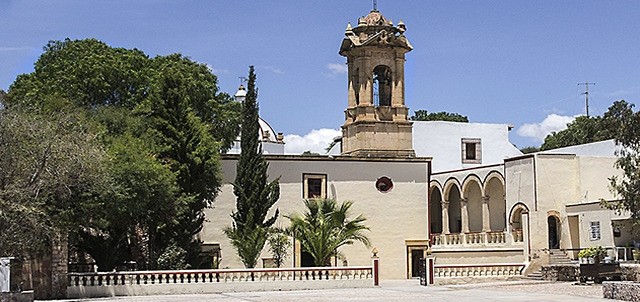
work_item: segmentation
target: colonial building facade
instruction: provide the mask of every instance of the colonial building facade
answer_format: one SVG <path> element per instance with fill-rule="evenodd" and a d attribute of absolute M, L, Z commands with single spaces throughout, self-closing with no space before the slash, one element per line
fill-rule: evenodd
<path fill-rule="evenodd" d="M 359 19 L 356 27 L 348 26 L 339 52 L 348 59 L 349 78 L 341 154 L 333 156 L 301 156 L 269 154 L 264 156 L 269 163 L 268 173 L 271 179 L 280 178 L 280 200 L 274 205 L 282 214 L 275 225 L 286 228 L 290 222 L 284 216 L 305 211 L 303 200 L 311 198 L 331 198 L 341 201 L 353 201 L 353 215 L 363 214 L 367 219 L 365 223 L 370 229 L 367 234 L 371 241 L 371 247 L 359 243 L 341 248 L 339 257 L 331 265 L 370 265 L 373 248 L 384 261 L 380 271 L 380 277 L 390 279 L 406 278 L 417 275 L 417 260 L 425 256 L 428 245 L 428 190 L 431 158 L 427 157 L 416 157 L 412 145 L 412 123 L 407 119 L 408 111 L 404 98 L 404 54 L 412 49 L 404 34 L 406 28 L 401 22 L 396 26 L 375 9 L 366 16 Z M 228 239 L 221 230 L 232 223 L 230 215 L 235 207 L 235 198 L 231 184 L 234 180 L 238 155 L 228 154 L 222 160 L 224 184 L 213 208 L 206 211 L 207 221 L 201 234 L 205 247 L 213 252 L 219 267 L 243 267 Z M 299 243 L 294 243 L 287 261 L 287 266 L 308 266 L 312 264 L 307 253 L 301 249 Z M 266 247 L 261 256 L 261 266 L 269 266 L 272 257 Z"/>
<path fill-rule="evenodd" d="M 524 155 L 508 141 L 509 125 L 442 122 L 409 122 L 404 90 L 404 70 L 405 54 L 413 49 L 405 35 L 406 27 L 402 20 L 396 25 L 374 9 L 353 27 L 349 23 L 339 53 L 347 59 L 348 71 L 347 99 L 341 142 L 326 156 L 281 155 L 282 139 L 265 121 L 261 121 L 260 140 L 276 149 L 264 149 L 270 179 L 280 178 L 280 198 L 274 206 L 282 213 L 276 224 L 286 228 L 290 222 L 284 216 L 305 211 L 303 200 L 313 198 L 333 198 L 339 201 L 353 201 L 353 214 L 365 214 L 372 246 L 357 244 L 340 248 L 341 257 L 333 260 L 332 266 L 369 265 L 372 248 L 376 249 L 381 260 L 381 278 L 396 279 L 417 277 L 419 260 L 432 251 L 437 265 L 457 269 L 512 265 L 530 270 L 549 261 L 549 255 L 553 250 L 574 259 L 580 248 L 596 245 L 608 246 L 612 256 L 620 256 L 615 247 L 635 242 L 627 217 L 599 207 L 600 200 L 616 201 L 608 187 L 608 177 L 621 173 L 613 167 L 615 146 L 610 141 L 528 155 Z M 213 208 L 206 211 L 207 221 L 200 236 L 206 249 L 213 253 L 216 267 L 242 268 L 242 263 L 222 229 L 232 224 L 230 215 L 235 208 L 233 185 L 238 154 L 228 154 L 222 157 L 223 185 Z M 287 266 L 311 266 L 310 257 L 295 241 L 286 262 Z M 265 246 L 259 265 L 266 267 L 272 264 L 272 257 Z M 240 153 L 238 147 L 229 153 Z"/>

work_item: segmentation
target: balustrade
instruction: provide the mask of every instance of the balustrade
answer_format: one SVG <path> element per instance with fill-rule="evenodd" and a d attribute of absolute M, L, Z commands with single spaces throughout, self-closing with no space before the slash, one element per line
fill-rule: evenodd
<path fill-rule="evenodd" d="M 214 270 L 155 271 L 100 272 L 94 273 L 68 273 L 69 286 L 101 286 L 124 285 L 169 284 L 196 283 L 217 283 L 267 281 L 323 280 L 369 279 L 373 279 L 373 268 L 368 266 L 361 267 L 327 267 L 293 268 L 253 269 L 224 270 L 220 269 Z"/>
<path fill-rule="evenodd" d="M 447 265 L 435 265 L 434 272 L 434 276 L 438 278 L 476 277 L 488 277 L 511 276 L 517 276 L 521 275 L 524 268 L 524 264 L 514 263 L 508 264 L 490 264 L 474 265 L 468 264 L 453 265 L 455 264 Z"/>
<path fill-rule="evenodd" d="M 431 242 L 432 246 L 462 245 L 506 245 L 506 237 L 507 237 L 505 232 L 499 231 L 495 232 L 467 233 L 441 234 L 431 234 Z"/>
<path fill-rule="evenodd" d="M 523 233 L 522 229 L 515 229 L 512 231 L 513 241 L 516 242 L 523 242 Z"/>

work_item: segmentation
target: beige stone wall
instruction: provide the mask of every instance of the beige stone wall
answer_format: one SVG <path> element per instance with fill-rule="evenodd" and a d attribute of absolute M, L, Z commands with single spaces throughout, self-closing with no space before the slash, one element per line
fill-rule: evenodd
<path fill-rule="evenodd" d="M 494 248 L 493 249 L 489 248 L 484 249 L 476 248 L 470 248 L 466 249 L 462 249 L 455 251 L 444 251 L 434 252 L 433 255 L 436 259 L 436 263 L 439 265 L 452 264 L 479 264 L 514 263 L 523 263 L 524 261 L 522 249 Z"/>
<path fill-rule="evenodd" d="M 528 156 L 506 162 L 505 167 L 507 206 L 507 212 L 511 211 L 515 203 L 522 202 L 530 209 L 530 241 L 532 252 L 537 253 L 548 248 L 548 226 L 547 217 L 556 215 L 560 220 L 560 248 L 567 249 L 597 245 L 609 246 L 613 245 L 611 219 L 615 216 L 613 212 L 601 208 L 598 203 L 599 199 L 611 200 L 615 198 L 609 190 L 609 183 L 608 178 L 621 173 L 612 166 L 616 159 L 612 157 L 599 157 L 579 156 L 563 154 L 539 154 L 532 156 Z M 601 231 L 601 240 L 589 240 L 590 221 L 600 221 Z M 574 204 L 592 204 L 588 210 L 583 209 L 577 212 L 567 213 L 567 205 Z M 578 225 L 574 225 L 577 217 Z"/>
<path fill-rule="evenodd" d="M 427 217 L 428 159 L 399 160 L 355 159 L 347 157 L 328 158 L 324 157 L 312 158 L 285 156 L 269 156 L 269 172 L 270 178 L 280 177 L 280 198 L 275 207 L 279 208 L 281 215 L 276 224 L 282 227 L 288 226 L 288 221 L 283 215 L 304 211 L 303 198 L 303 173 L 327 174 L 327 197 L 335 198 L 339 201 L 350 200 L 354 202 L 352 214 L 364 214 L 371 229 L 369 235 L 373 247 L 368 248 L 359 243 L 341 249 L 349 265 L 371 265 L 371 250 L 374 246 L 379 250 L 381 279 L 406 279 L 408 262 L 406 240 L 426 240 L 428 236 L 427 231 Z M 222 232 L 222 228 L 231 225 L 230 213 L 235 209 L 235 198 L 232 187 L 229 183 L 235 179 L 235 157 L 226 157 L 223 161 L 224 185 L 214 204 L 214 208 L 206 211 L 206 222 L 201 235 L 204 243 L 220 243 L 222 258 L 220 267 L 238 268 L 243 267 L 230 242 Z M 374 186 L 376 179 L 385 175 L 394 181 L 394 188 L 389 193 L 381 193 Z M 271 258 L 266 246 L 261 258 Z M 291 256 L 285 261 L 288 268 L 294 264 Z"/>

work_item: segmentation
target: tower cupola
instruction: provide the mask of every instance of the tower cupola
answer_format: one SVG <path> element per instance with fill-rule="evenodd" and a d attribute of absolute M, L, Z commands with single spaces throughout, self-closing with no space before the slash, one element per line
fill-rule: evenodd
<path fill-rule="evenodd" d="M 412 124 L 408 119 L 408 109 L 405 105 L 404 78 L 404 70 L 405 54 L 413 49 L 405 35 L 406 25 L 401 21 L 396 26 L 375 8 L 367 15 L 358 19 L 358 26 L 352 28 L 349 22 L 339 53 L 347 58 L 348 72 L 348 101 L 345 113 L 345 122 L 343 126 L 342 154 L 360 156 L 405 157 L 416 156 L 412 146 Z"/>

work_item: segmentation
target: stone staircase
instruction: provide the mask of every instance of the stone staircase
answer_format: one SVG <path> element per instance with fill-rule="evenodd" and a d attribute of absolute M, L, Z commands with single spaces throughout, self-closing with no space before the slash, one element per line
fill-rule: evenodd
<path fill-rule="evenodd" d="M 569 258 L 565 252 L 559 249 L 550 249 L 549 252 L 549 264 L 553 265 L 556 264 L 570 264 L 574 262 Z M 538 269 L 529 273 L 522 278 L 532 280 L 543 280 L 542 272 L 540 267 Z"/>
<path fill-rule="evenodd" d="M 553 265 L 554 264 L 571 264 L 573 261 L 569 258 L 565 252 L 559 249 L 553 249 L 549 250 L 549 264 Z"/>
<path fill-rule="evenodd" d="M 543 276 L 542 273 L 541 268 L 538 268 L 537 270 L 530 273 L 523 277 L 523 279 L 532 280 L 543 280 Z"/>

